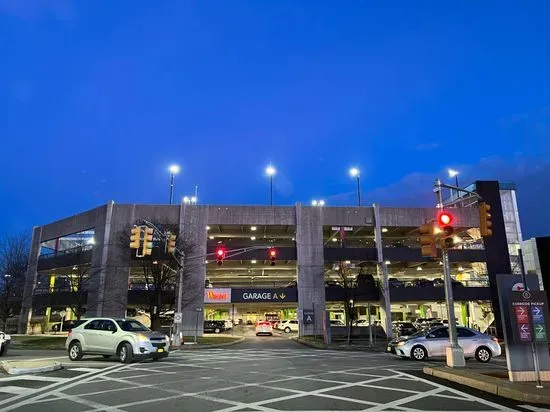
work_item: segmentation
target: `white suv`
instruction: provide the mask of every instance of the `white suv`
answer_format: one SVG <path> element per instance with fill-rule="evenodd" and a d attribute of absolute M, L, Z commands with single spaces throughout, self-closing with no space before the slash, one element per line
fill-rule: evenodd
<path fill-rule="evenodd" d="M 130 363 L 135 359 L 151 358 L 157 360 L 168 356 L 169 350 L 169 337 L 161 333 L 152 331 L 136 320 L 132 319 L 93 318 L 88 320 L 70 331 L 65 344 L 71 362 L 79 360 L 85 355 L 102 355 L 106 358 L 116 356 L 122 363 Z"/>
<path fill-rule="evenodd" d="M 282 330 L 286 333 L 294 332 L 298 332 L 299 331 L 299 327 L 298 320 L 286 320 L 281 323 L 277 329 Z"/>

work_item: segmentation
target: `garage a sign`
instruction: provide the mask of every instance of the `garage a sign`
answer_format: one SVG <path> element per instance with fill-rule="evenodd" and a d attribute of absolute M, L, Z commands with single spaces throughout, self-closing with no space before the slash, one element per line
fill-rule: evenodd
<path fill-rule="evenodd" d="M 519 291 L 510 293 L 510 317 L 512 321 L 512 327 L 514 339 L 517 343 L 546 342 L 550 341 L 549 336 L 550 317 L 546 292 L 542 291 Z"/>
<path fill-rule="evenodd" d="M 260 303 L 272 303 L 297 302 L 297 290 L 294 288 L 281 288 L 267 289 L 259 288 L 257 289 L 232 289 L 231 298 L 233 303 L 251 302 Z"/>

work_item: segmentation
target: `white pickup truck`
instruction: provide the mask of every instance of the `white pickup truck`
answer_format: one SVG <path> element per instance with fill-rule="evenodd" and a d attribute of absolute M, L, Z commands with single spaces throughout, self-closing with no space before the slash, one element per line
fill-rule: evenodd
<path fill-rule="evenodd" d="M 10 335 L 3 333 L 5 332 L 0 331 L 0 356 L 2 356 L 6 355 L 11 339 Z"/>

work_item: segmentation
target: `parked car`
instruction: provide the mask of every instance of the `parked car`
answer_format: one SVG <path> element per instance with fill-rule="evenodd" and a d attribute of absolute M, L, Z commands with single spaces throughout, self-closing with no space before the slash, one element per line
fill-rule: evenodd
<path fill-rule="evenodd" d="M 299 325 L 297 320 L 285 320 L 287 321 L 283 321 L 278 328 L 286 333 L 294 332 L 298 332 L 299 328 Z"/>
<path fill-rule="evenodd" d="M 427 279 L 414 279 L 406 284 L 407 287 L 433 287 L 433 281 L 431 281 Z"/>
<path fill-rule="evenodd" d="M 204 323 L 203 331 L 206 333 L 215 333 L 217 334 L 223 332 L 225 329 L 225 321 L 213 320 L 205 320 Z"/>
<path fill-rule="evenodd" d="M 62 326 L 61 328 L 61 323 L 56 323 L 52 325 L 52 331 L 56 332 L 63 331 L 67 331 L 67 332 L 71 330 L 79 325 L 83 324 L 86 320 L 67 320 L 69 321 L 64 321 Z"/>
<path fill-rule="evenodd" d="M 11 336 L 1 331 L 0 332 L 0 356 L 3 356 L 7 354 L 8 348 L 11 342 Z"/>
<path fill-rule="evenodd" d="M 336 319 L 331 319 L 330 322 L 331 326 L 346 326 L 346 325 L 342 320 Z"/>
<path fill-rule="evenodd" d="M 388 281 L 389 287 L 392 288 L 404 287 L 404 282 L 401 281 L 395 278 L 389 278 Z"/>
<path fill-rule="evenodd" d="M 417 331 L 417 328 L 411 322 L 397 321 L 399 322 L 394 322 L 393 329 L 395 333 L 399 336 L 404 336 L 411 335 Z"/>
<path fill-rule="evenodd" d="M 342 285 L 335 281 L 326 281 L 325 283 L 325 287 L 328 288 L 337 288 L 341 289 L 342 287 Z"/>
<path fill-rule="evenodd" d="M 273 335 L 273 329 L 270 321 L 258 321 L 256 325 L 256 336 L 268 334 L 266 335 Z"/>
<path fill-rule="evenodd" d="M 444 279 L 440 278 L 438 278 L 433 280 L 433 286 L 436 287 L 444 287 Z M 454 279 L 451 279 L 453 288 L 454 287 L 464 287 L 464 285 L 460 282 Z"/>
<path fill-rule="evenodd" d="M 403 340 L 399 341 L 395 344 L 395 354 L 403 358 L 411 358 L 415 360 L 424 360 L 430 357 L 440 357 L 445 356 L 446 348 L 450 345 L 448 328 L 445 326 L 432 328 L 426 331 L 421 331 L 408 337 Z M 501 348 L 497 339 L 469 328 L 459 327 L 457 329 L 458 344 L 463 348 L 465 358 L 476 358 L 479 362 L 488 363 L 492 357 L 501 355 Z"/>
<path fill-rule="evenodd" d="M 169 352 L 169 337 L 161 333 L 152 331 L 141 323 L 133 319 L 95 318 L 85 320 L 85 322 L 73 328 L 67 338 L 65 346 L 71 361 L 77 361 L 86 355 L 101 355 L 105 357 L 116 356 L 122 363 L 131 363 L 134 359 L 151 358 L 155 361 L 168 356 Z"/>

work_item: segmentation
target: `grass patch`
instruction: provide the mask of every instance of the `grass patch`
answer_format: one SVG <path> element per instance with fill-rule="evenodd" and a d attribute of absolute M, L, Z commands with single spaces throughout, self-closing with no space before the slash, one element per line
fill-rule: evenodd
<path fill-rule="evenodd" d="M 27 335 L 20 336 L 12 336 L 12 340 L 10 344 L 10 348 L 19 349 L 46 349 L 44 350 L 59 349 L 63 351 L 66 339 L 66 336 L 59 336 Z"/>
<path fill-rule="evenodd" d="M 205 345 L 222 344 L 227 343 L 234 342 L 240 339 L 240 337 L 224 336 L 203 336 L 197 338 L 198 344 Z M 194 342 L 194 336 L 190 336 L 188 337 L 184 337 L 184 342 Z"/>

